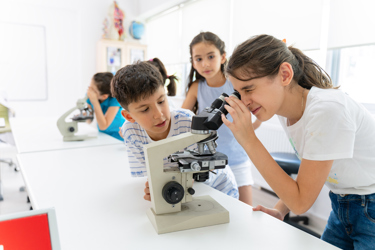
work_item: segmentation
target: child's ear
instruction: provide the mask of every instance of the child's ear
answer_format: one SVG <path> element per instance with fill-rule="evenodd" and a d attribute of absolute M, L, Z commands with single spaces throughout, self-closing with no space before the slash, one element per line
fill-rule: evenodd
<path fill-rule="evenodd" d="M 221 56 L 221 64 L 224 64 L 226 60 L 226 53 L 223 53 Z"/>
<path fill-rule="evenodd" d="M 101 99 L 106 100 L 109 96 L 109 94 L 102 94 L 101 97 Z"/>
<path fill-rule="evenodd" d="M 135 121 L 127 110 L 123 109 L 121 112 L 122 116 L 128 121 L 132 123 L 136 122 Z"/>
<path fill-rule="evenodd" d="M 281 64 L 279 70 L 279 75 L 281 78 L 281 82 L 283 86 L 285 86 L 289 85 L 293 78 L 294 74 L 293 68 L 292 68 L 291 64 L 285 62 Z"/>

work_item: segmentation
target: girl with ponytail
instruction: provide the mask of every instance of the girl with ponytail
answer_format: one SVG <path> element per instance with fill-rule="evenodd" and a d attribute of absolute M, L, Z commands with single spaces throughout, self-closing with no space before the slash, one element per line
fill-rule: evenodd
<path fill-rule="evenodd" d="M 280 199 L 273 209 L 257 206 L 253 211 L 262 211 L 282 220 L 289 211 L 298 214 L 305 213 L 314 203 L 324 184 L 331 190 L 329 194 L 332 205 L 332 211 L 328 220 L 322 239 L 342 249 L 368 249 L 375 246 L 375 119 L 364 107 L 333 86 L 330 78 L 320 66 L 298 49 L 287 45 L 282 41 L 268 35 L 259 35 L 249 39 L 237 47 L 229 60 L 226 70 L 226 74 L 236 90 L 241 94 L 241 101 L 231 97 L 226 99 L 230 106 L 225 106 L 232 118 L 232 122 L 222 116 L 223 120 L 250 158 L 253 163 Z M 293 179 L 283 171 L 258 139 L 251 125 L 252 115 L 263 122 L 277 115 L 294 151 L 301 162 L 297 179 Z"/>

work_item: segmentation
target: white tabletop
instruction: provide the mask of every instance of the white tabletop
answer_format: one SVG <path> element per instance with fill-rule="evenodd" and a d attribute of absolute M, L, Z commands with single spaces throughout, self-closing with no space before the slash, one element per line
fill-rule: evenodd
<path fill-rule="evenodd" d="M 85 134 L 93 135 L 97 134 L 97 138 L 88 139 L 83 141 L 76 141 L 64 142 L 63 137 L 60 133 L 57 127 L 57 123 L 58 117 L 28 117 L 22 118 L 16 117 L 10 119 L 10 124 L 15 141 L 18 153 L 25 153 L 43 151 L 66 149 L 88 147 L 107 145 L 121 144 L 122 142 L 119 140 L 106 134 L 98 132 L 96 128 L 88 124 L 82 122 L 78 123 L 78 135 Z"/>
<path fill-rule="evenodd" d="M 189 249 L 296 249 L 336 249 L 336 248 L 312 236 L 266 214 L 261 212 L 253 212 L 251 207 L 203 184 L 195 184 L 196 196 L 205 195 L 210 195 L 229 211 L 231 223 L 158 235 L 155 231 L 146 214 L 146 210 L 151 206 L 150 202 L 143 200 L 143 189 L 146 178 L 134 178 L 130 177 L 126 154 L 125 145 L 112 145 L 107 146 L 51 151 L 37 152 L 29 154 L 19 154 L 18 158 L 32 204 L 35 209 L 52 207 L 56 207 L 56 212 L 62 249 L 91 249 Z"/>

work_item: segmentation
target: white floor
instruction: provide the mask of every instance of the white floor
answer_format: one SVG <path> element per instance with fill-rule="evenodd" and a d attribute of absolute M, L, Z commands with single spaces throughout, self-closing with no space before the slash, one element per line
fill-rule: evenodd
<path fill-rule="evenodd" d="M 30 209 L 30 203 L 27 202 L 27 191 L 20 192 L 20 188 L 25 186 L 22 176 L 21 172 L 15 172 L 14 167 L 10 167 L 6 164 L 0 162 L 1 172 L 2 192 L 4 199 L 3 201 L 0 201 L 0 215 L 23 211 L 26 211 Z M 272 207 L 277 203 L 278 198 L 253 186 L 253 206 L 260 204 L 267 207 Z M 325 222 L 319 219 L 309 215 L 310 225 L 306 227 L 320 234 L 322 234 L 325 224 Z M 16 148 L 7 148 L 5 151 L 3 147 L 0 147 L 0 158 L 12 158 L 17 164 L 16 153 Z"/>

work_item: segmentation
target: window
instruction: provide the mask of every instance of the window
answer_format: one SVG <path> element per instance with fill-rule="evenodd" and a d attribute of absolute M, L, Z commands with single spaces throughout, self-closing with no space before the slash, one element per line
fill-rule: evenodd
<path fill-rule="evenodd" d="M 362 103 L 375 104 L 374 91 L 369 91 L 374 89 L 375 81 L 373 74 L 375 67 L 375 44 L 373 45 L 359 46 L 353 47 L 334 49 L 328 51 L 328 58 L 330 62 L 330 72 L 328 72 L 332 77 L 334 84 L 340 86 L 340 89 L 348 94 L 355 100 Z"/>

